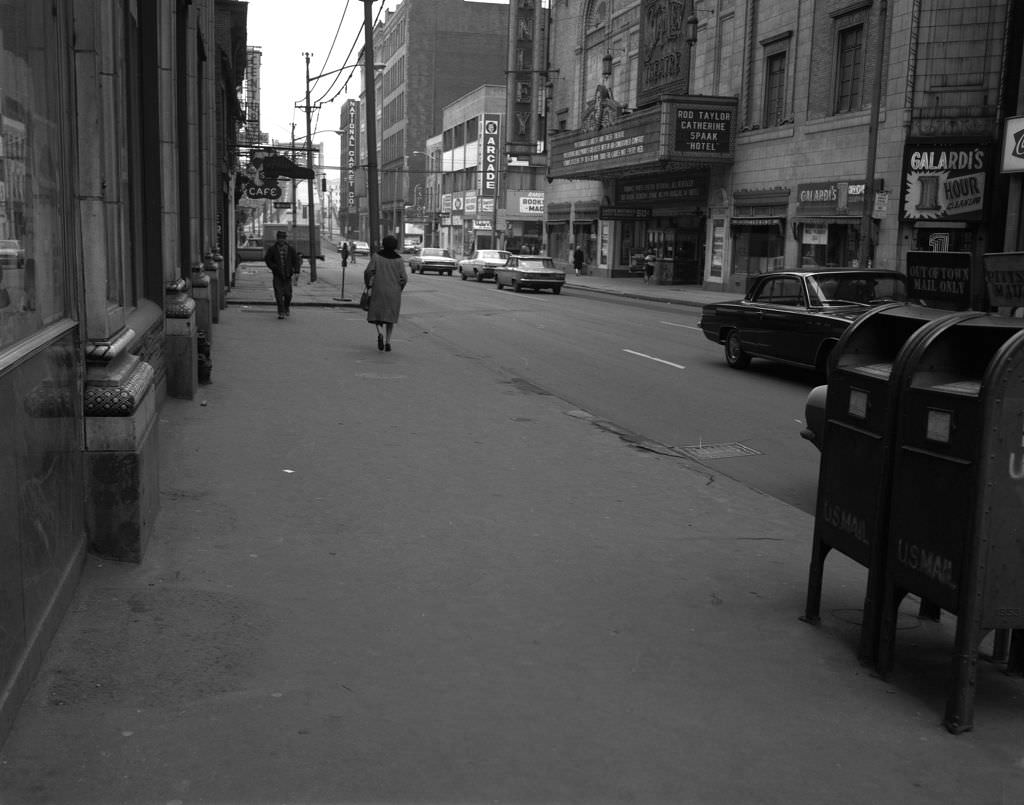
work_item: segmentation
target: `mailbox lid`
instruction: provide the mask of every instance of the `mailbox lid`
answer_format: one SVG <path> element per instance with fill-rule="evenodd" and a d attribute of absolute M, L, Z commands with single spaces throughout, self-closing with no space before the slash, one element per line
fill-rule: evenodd
<path fill-rule="evenodd" d="M 869 311 L 854 321 L 841 338 L 833 352 L 833 368 L 885 380 L 889 378 L 894 361 L 912 335 L 926 323 L 948 317 L 950 312 L 913 304 L 894 303 L 880 306 Z"/>

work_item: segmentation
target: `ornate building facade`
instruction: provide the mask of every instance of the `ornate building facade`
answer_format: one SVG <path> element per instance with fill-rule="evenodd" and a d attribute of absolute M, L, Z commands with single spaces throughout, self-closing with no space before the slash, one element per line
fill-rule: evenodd
<path fill-rule="evenodd" d="M 159 503 L 158 411 L 165 396 L 192 397 L 198 382 L 200 329 L 209 340 L 223 300 L 225 255 L 234 245 L 220 240 L 234 201 L 230 193 L 237 114 L 236 72 L 244 67 L 245 4 L 226 0 L 73 0 L 11 0 L 0 5 L 0 230 L 0 487 L 0 520 L 6 525 L 0 534 L 0 737 L 5 733 L 74 588 L 87 550 L 122 561 L 140 561 Z"/>

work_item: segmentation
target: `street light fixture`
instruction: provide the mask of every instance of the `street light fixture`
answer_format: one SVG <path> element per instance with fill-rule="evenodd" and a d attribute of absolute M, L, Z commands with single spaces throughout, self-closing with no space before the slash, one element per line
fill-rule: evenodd
<path fill-rule="evenodd" d="M 443 175 L 443 171 L 435 170 L 435 162 L 442 163 L 441 167 L 443 168 L 443 155 L 439 153 L 432 154 L 424 151 L 412 150 L 410 155 L 422 155 L 427 159 L 429 168 L 427 172 L 430 179 L 428 184 L 429 194 L 429 217 L 432 233 L 432 241 L 431 245 L 435 247 L 439 246 L 439 223 L 437 213 L 437 204 L 440 196 L 441 182 L 439 175 Z"/>

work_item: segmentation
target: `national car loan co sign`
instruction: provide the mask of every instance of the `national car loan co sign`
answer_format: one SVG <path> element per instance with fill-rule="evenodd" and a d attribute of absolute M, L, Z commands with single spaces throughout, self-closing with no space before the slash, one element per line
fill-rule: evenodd
<path fill-rule="evenodd" d="M 496 197 L 498 193 L 500 162 L 500 115 L 494 114 L 484 114 L 483 119 L 482 138 L 481 142 L 482 150 L 479 196 L 484 197 Z"/>

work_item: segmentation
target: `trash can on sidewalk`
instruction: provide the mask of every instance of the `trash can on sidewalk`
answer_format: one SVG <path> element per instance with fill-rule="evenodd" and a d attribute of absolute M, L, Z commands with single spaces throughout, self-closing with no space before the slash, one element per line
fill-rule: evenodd
<path fill-rule="evenodd" d="M 815 522 L 804 620 L 813 624 L 819 621 L 825 558 L 833 548 L 869 569 L 858 655 L 867 664 L 876 662 L 881 612 L 891 467 L 900 382 L 912 345 L 932 330 L 949 326 L 955 321 L 982 313 L 956 313 L 913 305 L 898 303 L 880 306 L 862 315 L 846 330 L 831 354 L 821 452 Z"/>
<path fill-rule="evenodd" d="M 896 622 L 900 603 L 907 593 L 917 594 L 957 616 L 951 684 L 943 723 L 955 734 L 972 728 L 979 643 L 988 630 L 1024 629 L 1024 320 L 983 314 L 931 332 L 914 350 L 903 373 L 893 459 L 888 542 L 878 668 L 883 675 L 893 667 Z"/>

